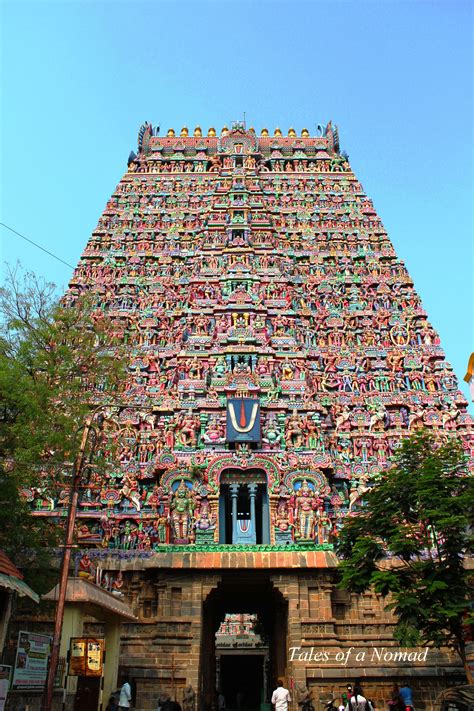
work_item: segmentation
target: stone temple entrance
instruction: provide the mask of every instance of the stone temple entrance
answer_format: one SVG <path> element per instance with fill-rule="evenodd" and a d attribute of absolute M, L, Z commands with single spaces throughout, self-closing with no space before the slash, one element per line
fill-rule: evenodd
<path fill-rule="evenodd" d="M 286 600 L 264 571 L 229 571 L 209 594 L 203 605 L 203 626 L 200 685 L 203 708 L 210 708 L 217 690 L 223 693 L 228 709 L 244 709 L 248 711 L 260 708 L 260 704 L 268 701 L 277 678 L 285 673 L 286 661 L 288 606 Z M 245 636 L 230 628 L 227 635 L 221 635 L 224 621 L 241 616 L 249 617 L 253 620 L 251 634 L 255 631 L 261 641 L 255 644 L 245 640 Z M 227 645 L 222 641 L 227 637 Z"/>

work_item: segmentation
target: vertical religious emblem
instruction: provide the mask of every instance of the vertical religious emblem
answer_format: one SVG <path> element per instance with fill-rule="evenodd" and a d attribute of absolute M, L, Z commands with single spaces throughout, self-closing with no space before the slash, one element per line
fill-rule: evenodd
<path fill-rule="evenodd" d="M 245 398 L 232 398 L 227 400 L 227 419 L 226 442 L 260 442 L 260 404 L 257 399 Z"/>

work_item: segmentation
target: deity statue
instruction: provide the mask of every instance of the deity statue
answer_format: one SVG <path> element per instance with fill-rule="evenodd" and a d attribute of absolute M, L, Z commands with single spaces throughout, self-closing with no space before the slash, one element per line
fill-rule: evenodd
<path fill-rule="evenodd" d="M 122 487 L 120 491 L 121 496 L 129 501 L 135 507 L 138 512 L 141 508 L 140 494 L 138 482 L 133 474 L 125 473 L 123 477 L 122 483 Z"/>
<path fill-rule="evenodd" d="M 352 511 L 353 507 L 360 502 L 364 494 L 368 492 L 370 488 L 368 484 L 368 476 L 366 473 L 365 475 L 361 475 L 358 483 L 356 482 L 356 486 L 351 489 L 349 496 L 349 506 L 348 510 Z"/>
<path fill-rule="evenodd" d="M 92 562 L 89 557 L 87 553 L 85 552 L 79 561 L 79 565 L 78 576 L 87 580 L 92 581 L 94 580 L 95 574 L 94 568 Z"/>
<path fill-rule="evenodd" d="M 122 586 L 123 588 L 123 575 L 121 570 L 119 570 L 116 576 L 112 581 L 110 586 L 112 594 L 118 597 L 123 597 Z"/>
<path fill-rule="evenodd" d="M 200 423 L 198 417 L 194 417 L 190 409 L 187 414 L 185 414 L 179 418 L 177 427 L 178 431 L 177 441 L 181 446 L 194 448 L 196 446 Z"/>
<path fill-rule="evenodd" d="M 319 500 L 315 492 L 310 486 L 305 478 L 294 496 L 294 517 L 296 530 L 295 535 L 300 541 L 313 540 L 315 536 L 316 509 L 318 508 Z"/>
<path fill-rule="evenodd" d="M 221 425 L 217 416 L 211 416 L 207 425 L 204 433 L 202 439 L 206 444 L 217 444 L 225 442 L 225 428 Z"/>
<path fill-rule="evenodd" d="M 319 511 L 317 519 L 317 537 L 318 543 L 327 543 L 329 539 L 332 529 L 332 523 L 326 511 Z"/>
<path fill-rule="evenodd" d="M 296 408 L 287 422 L 286 426 L 285 441 L 287 446 L 293 448 L 299 448 L 303 446 L 304 442 L 304 435 L 302 419 L 297 413 Z"/>
<path fill-rule="evenodd" d="M 283 531 L 289 530 L 292 525 L 291 517 L 289 508 L 288 499 L 282 498 L 279 502 L 276 510 L 275 519 L 275 524 L 277 528 Z"/>
<path fill-rule="evenodd" d="M 159 544 L 164 544 L 168 542 L 168 528 L 169 520 L 167 515 L 164 512 L 159 514 L 158 518 L 154 521 L 153 527 L 155 534 L 155 541 Z"/>
<path fill-rule="evenodd" d="M 305 684 L 300 682 L 295 684 L 295 695 L 298 706 L 304 707 L 303 706 L 308 703 L 312 701 L 312 695 Z"/>
<path fill-rule="evenodd" d="M 201 496 L 197 507 L 194 514 L 194 523 L 196 542 L 213 543 L 216 530 L 216 516 L 211 510 L 211 506 L 206 493 L 201 492 Z"/>
<path fill-rule="evenodd" d="M 286 359 L 282 365 L 282 380 L 292 380 L 294 377 L 294 368 L 290 362 L 289 363 L 288 358 L 284 358 Z"/>
<path fill-rule="evenodd" d="M 214 369 L 215 372 L 218 377 L 222 377 L 226 373 L 227 369 L 227 367 L 224 356 L 218 356 L 218 357 L 215 364 Z"/>
<path fill-rule="evenodd" d="M 264 424 L 262 432 L 262 442 L 269 445 L 271 447 L 275 447 L 279 445 L 282 439 L 282 434 L 281 429 L 277 422 L 275 414 L 269 413 Z"/>
<path fill-rule="evenodd" d="M 183 711 L 195 711 L 196 694 L 192 686 L 188 684 L 185 688 L 183 692 Z"/>
<path fill-rule="evenodd" d="M 170 508 L 171 510 L 171 524 L 175 542 L 186 543 L 190 543 L 191 533 L 191 526 L 192 518 L 195 506 L 193 496 L 191 492 L 186 485 L 183 478 L 173 495 Z"/>

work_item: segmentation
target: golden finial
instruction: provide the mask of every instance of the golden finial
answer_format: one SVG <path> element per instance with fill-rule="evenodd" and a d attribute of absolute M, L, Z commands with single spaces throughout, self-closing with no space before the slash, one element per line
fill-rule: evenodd
<path fill-rule="evenodd" d="M 261 132 L 261 136 L 263 136 L 265 137 L 269 135 L 268 129 L 266 128 L 262 128 Z"/>
<path fill-rule="evenodd" d="M 224 126 L 221 131 L 221 135 L 224 135 L 228 133 L 228 129 L 227 126 Z"/>
<path fill-rule="evenodd" d="M 189 134 L 188 128 L 185 125 L 181 130 L 180 136 L 183 137 L 187 137 Z"/>
<path fill-rule="evenodd" d="M 282 134 L 281 129 L 277 127 L 274 132 L 274 136 L 282 136 Z"/>
<path fill-rule="evenodd" d="M 290 127 L 288 131 L 288 136 L 291 137 L 296 137 L 296 130 L 295 132 L 294 128 Z"/>
<path fill-rule="evenodd" d="M 309 132 L 307 128 L 303 128 L 301 132 L 301 136 L 305 138 L 309 137 L 310 136 Z"/>
<path fill-rule="evenodd" d="M 194 130 L 194 137 L 201 137 L 202 135 L 202 131 L 200 126 L 196 126 Z"/>
<path fill-rule="evenodd" d="M 255 129 L 254 127 L 250 127 L 249 129 L 249 133 L 255 134 Z"/>
<path fill-rule="evenodd" d="M 210 127 L 207 134 L 209 137 L 213 137 L 216 136 L 216 131 L 214 127 Z"/>
<path fill-rule="evenodd" d="M 175 130 L 173 128 L 169 128 L 171 129 L 168 129 L 167 136 L 170 137 L 174 137 L 175 135 Z"/>

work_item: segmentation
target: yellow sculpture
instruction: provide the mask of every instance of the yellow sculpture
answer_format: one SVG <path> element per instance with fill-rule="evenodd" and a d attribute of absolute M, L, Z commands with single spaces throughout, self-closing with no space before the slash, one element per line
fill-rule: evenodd
<path fill-rule="evenodd" d="M 175 136 L 175 132 L 173 128 L 169 128 L 171 129 L 168 129 L 167 136 L 169 137 L 173 137 Z"/>

